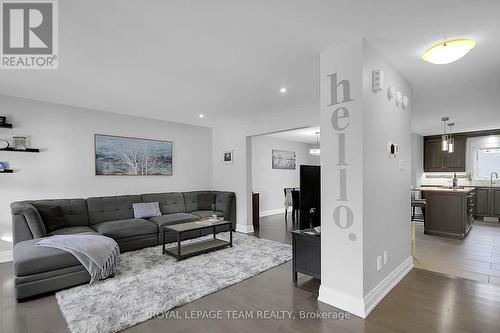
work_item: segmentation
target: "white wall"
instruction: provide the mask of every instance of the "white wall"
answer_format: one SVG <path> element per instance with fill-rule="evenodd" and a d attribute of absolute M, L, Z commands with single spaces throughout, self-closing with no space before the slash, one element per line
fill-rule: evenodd
<path fill-rule="evenodd" d="M 251 194 L 252 190 L 251 137 L 253 136 L 294 129 L 316 126 L 319 122 L 319 105 L 312 105 L 282 112 L 270 113 L 254 117 L 252 120 L 240 122 L 227 122 L 213 128 L 213 179 L 214 187 L 221 190 L 230 190 L 236 192 L 237 204 L 237 231 L 244 232 L 253 232 L 251 216 Z M 234 150 L 234 163 L 227 165 L 222 162 L 221 154 L 225 150 Z"/>
<path fill-rule="evenodd" d="M 11 130 L 0 129 L 0 137 L 4 138 L 16 135 L 24 135 L 29 137 L 30 145 L 41 149 L 41 153 L 0 152 L 0 160 L 9 162 L 15 173 L 0 175 L 0 232 L 5 235 L 11 233 L 11 220 L 9 204 L 14 201 L 30 199 L 86 197 L 93 196 L 208 189 L 212 189 L 212 129 L 205 127 L 193 126 L 73 107 L 0 95 L 0 109 L 2 114 L 6 114 L 15 127 Z M 173 176 L 95 176 L 94 167 L 94 133 L 173 141 Z"/>
<path fill-rule="evenodd" d="M 413 266 L 410 254 L 410 198 L 411 140 L 410 121 L 411 105 L 403 110 L 387 97 L 387 87 L 394 86 L 412 101 L 411 87 L 407 80 L 365 41 L 358 40 L 321 53 L 321 116 L 322 156 L 321 160 L 322 176 L 322 275 L 319 300 L 365 318 L 370 312 Z M 376 93 L 372 89 L 372 70 L 383 70 L 385 75 L 385 90 Z M 397 158 L 388 158 L 387 147 L 389 142 L 398 143 L 401 150 Z M 388 262 L 377 271 L 377 256 L 383 256 L 384 251 L 388 251 Z M 329 80 L 336 73 L 335 83 Z M 349 87 L 350 94 L 345 94 Z"/>
<path fill-rule="evenodd" d="M 254 192 L 259 192 L 260 204 L 260 216 L 282 213 L 284 210 L 284 196 L 283 189 L 287 187 L 299 187 L 300 182 L 299 175 L 300 165 L 319 165 L 319 157 L 310 155 L 309 150 L 313 145 L 287 140 L 279 139 L 264 135 L 252 137 L 252 188 Z M 272 169 L 272 149 L 276 149 L 296 152 L 297 161 L 295 170 L 290 170 Z"/>
<path fill-rule="evenodd" d="M 363 49 L 363 83 L 364 125 L 363 129 L 364 141 L 363 153 L 364 175 L 364 208 L 364 292 L 365 296 L 410 257 L 410 221 L 411 153 L 412 149 L 411 138 L 412 86 L 394 67 L 369 44 L 365 42 Z M 372 72 L 375 69 L 383 70 L 386 82 L 386 87 L 393 86 L 404 95 L 409 96 L 410 105 L 404 110 L 387 99 L 387 91 L 373 92 L 372 87 Z M 400 151 L 397 158 L 388 158 L 387 145 L 389 141 L 399 144 Z M 382 256 L 387 249 L 389 261 L 380 272 L 376 271 L 376 264 L 377 256 Z M 401 171 L 399 163 L 404 163 Z"/>
<path fill-rule="evenodd" d="M 411 181 L 412 187 L 417 187 L 422 184 L 423 170 L 423 136 L 418 134 L 412 133 L 411 138 L 412 142 L 411 147 Z"/>

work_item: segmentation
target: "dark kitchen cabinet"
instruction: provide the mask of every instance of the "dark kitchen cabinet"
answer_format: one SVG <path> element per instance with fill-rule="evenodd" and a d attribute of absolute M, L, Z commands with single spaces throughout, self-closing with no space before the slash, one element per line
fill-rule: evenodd
<path fill-rule="evenodd" d="M 491 215 L 496 217 L 500 217 L 500 188 L 492 188 L 491 193 Z"/>
<path fill-rule="evenodd" d="M 476 187 L 476 198 L 475 215 L 478 216 L 489 216 L 490 214 L 490 188 L 482 188 L 478 187 L 477 189 Z"/>
<path fill-rule="evenodd" d="M 458 136 L 454 136 L 455 144 L 455 148 L 453 153 L 443 152 L 441 149 L 441 136 L 424 137 L 424 172 L 465 172 L 466 150 L 466 137 L 457 135 Z"/>

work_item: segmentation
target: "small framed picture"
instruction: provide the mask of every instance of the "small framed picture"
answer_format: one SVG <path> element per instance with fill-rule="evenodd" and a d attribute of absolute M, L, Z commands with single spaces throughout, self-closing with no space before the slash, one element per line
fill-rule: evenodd
<path fill-rule="evenodd" d="M 27 148 L 27 138 L 25 137 L 20 136 L 16 136 L 14 137 L 13 138 L 13 143 L 12 145 L 14 149 L 19 150 L 26 150 Z"/>
<path fill-rule="evenodd" d="M 226 164 L 232 164 L 233 162 L 233 152 L 232 150 L 222 151 L 223 163 Z"/>
<path fill-rule="evenodd" d="M 5 124 L 6 122 L 6 116 L 0 116 L 0 124 Z"/>

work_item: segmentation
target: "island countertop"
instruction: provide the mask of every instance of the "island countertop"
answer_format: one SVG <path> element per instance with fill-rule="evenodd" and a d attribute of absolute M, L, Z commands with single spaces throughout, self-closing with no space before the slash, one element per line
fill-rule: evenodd
<path fill-rule="evenodd" d="M 449 192 L 468 193 L 476 189 L 474 188 L 476 187 L 455 188 L 449 188 L 441 187 L 435 186 L 437 187 L 418 187 L 413 190 L 425 192 Z"/>

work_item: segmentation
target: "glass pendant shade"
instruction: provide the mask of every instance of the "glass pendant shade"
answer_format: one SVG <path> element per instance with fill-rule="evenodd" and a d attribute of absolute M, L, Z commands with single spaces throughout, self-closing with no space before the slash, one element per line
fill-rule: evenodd
<path fill-rule="evenodd" d="M 448 149 L 448 139 L 447 135 L 442 135 L 442 151 L 447 151 Z"/>
<path fill-rule="evenodd" d="M 448 141 L 448 153 L 453 153 L 454 151 L 454 139 L 452 138 L 451 137 Z"/>

